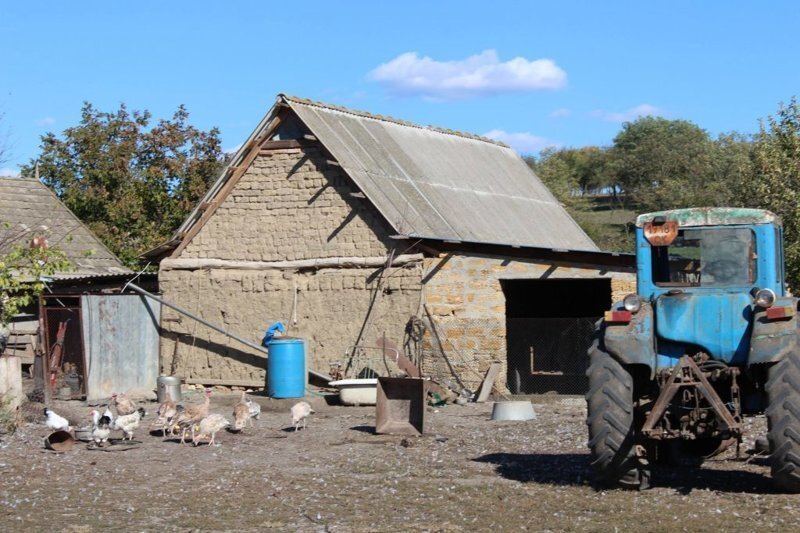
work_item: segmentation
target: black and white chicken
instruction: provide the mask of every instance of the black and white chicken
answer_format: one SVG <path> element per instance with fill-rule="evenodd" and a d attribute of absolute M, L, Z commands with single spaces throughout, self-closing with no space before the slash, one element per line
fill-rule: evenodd
<path fill-rule="evenodd" d="M 104 414 L 102 417 L 96 409 L 91 411 L 93 421 L 92 432 L 92 437 L 96 445 L 102 446 L 107 440 L 110 434 L 112 421 L 110 417 Z"/>

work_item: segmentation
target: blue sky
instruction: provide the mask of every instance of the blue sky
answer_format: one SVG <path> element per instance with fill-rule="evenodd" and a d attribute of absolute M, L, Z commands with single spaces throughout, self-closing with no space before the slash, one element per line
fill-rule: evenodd
<path fill-rule="evenodd" d="M 800 93 L 800 40 L 797 36 L 800 2 L 695 1 L 645 2 L 402 1 L 204 2 L 11 2 L 0 0 L 0 141 L 5 140 L 7 161 L 0 166 L 0 174 L 11 174 L 38 154 L 40 136 L 49 131 L 58 133 L 78 123 L 83 101 L 110 112 L 124 102 L 131 109 L 150 110 L 156 118 L 169 118 L 179 104 L 186 104 L 193 124 L 204 129 L 219 126 L 225 149 L 240 145 L 281 92 L 405 120 L 499 138 L 523 153 L 534 153 L 546 146 L 609 145 L 623 123 L 645 113 L 692 121 L 715 135 L 726 131 L 756 132 L 759 119 L 776 112 L 779 103 Z"/>

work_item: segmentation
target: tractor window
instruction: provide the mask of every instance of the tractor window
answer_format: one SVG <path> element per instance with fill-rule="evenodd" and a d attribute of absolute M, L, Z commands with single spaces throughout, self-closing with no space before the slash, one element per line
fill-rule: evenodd
<path fill-rule="evenodd" d="M 756 274 L 756 255 L 754 234 L 751 230 L 743 228 L 706 228 L 702 229 L 681 229 L 676 239 L 668 246 L 652 247 L 653 280 L 657 286 L 687 287 L 729 287 L 749 284 L 754 282 Z"/>

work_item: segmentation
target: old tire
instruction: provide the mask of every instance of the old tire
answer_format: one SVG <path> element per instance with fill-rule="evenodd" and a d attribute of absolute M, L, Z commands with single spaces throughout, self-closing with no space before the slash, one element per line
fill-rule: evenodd
<path fill-rule="evenodd" d="M 587 374 L 589 381 L 589 391 L 586 396 L 588 413 L 587 420 L 592 465 L 598 482 L 608 485 L 617 485 L 629 488 L 642 488 L 643 474 L 645 474 L 635 453 L 634 439 L 633 378 L 622 366 L 599 347 L 599 341 L 596 339 L 589 350 L 590 364 Z"/>
<path fill-rule="evenodd" d="M 766 387 L 768 402 L 767 414 L 768 428 L 768 439 L 771 452 L 770 461 L 773 480 L 776 486 L 785 491 L 796 493 L 800 492 L 800 353 L 793 352 L 769 369 Z"/>

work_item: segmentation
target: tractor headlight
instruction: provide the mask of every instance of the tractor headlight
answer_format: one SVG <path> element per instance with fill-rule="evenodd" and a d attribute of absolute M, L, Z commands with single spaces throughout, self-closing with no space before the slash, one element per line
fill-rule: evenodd
<path fill-rule="evenodd" d="M 776 296 L 775 292 L 768 288 L 764 288 L 757 291 L 755 295 L 755 303 L 760 307 L 765 309 L 770 307 L 774 304 L 776 300 Z"/>
<path fill-rule="evenodd" d="M 637 313 L 641 308 L 642 302 L 640 297 L 636 294 L 628 294 L 623 300 L 623 305 L 626 310 L 632 313 Z"/>

